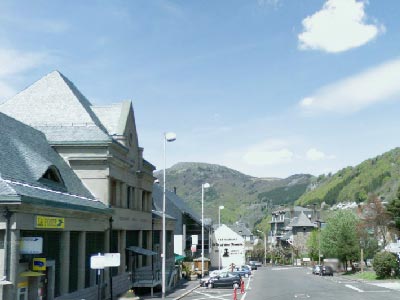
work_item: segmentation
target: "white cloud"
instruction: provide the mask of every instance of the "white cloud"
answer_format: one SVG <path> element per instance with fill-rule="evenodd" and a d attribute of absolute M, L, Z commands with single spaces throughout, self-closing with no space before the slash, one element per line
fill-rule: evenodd
<path fill-rule="evenodd" d="M 344 113 L 356 112 L 364 108 L 380 102 L 391 100 L 395 96 L 400 97 L 400 59 L 392 60 L 340 81 L 323 87 L 315 92 L 314 94 L 303 99 L 299 103 L 302 108 L 308 111 L 330 111 Z"/>
<path fill-rule="evenodd" d="M 12 75 L 23 72 L 32 68 L 44 62 L 46 55 L 38 53 L 23 52 L 12 49 L 0 49 L 0 66 L 1 64 L 0 72 L 0 77 L 9 76 L 7 75 Z"/>
<path fill-rule="evenodd" d="M 13 49 L 0 49 L 0 102 L 12 96 L 16 93 L 15 90 L 9 82 L 10 77 L 17 75 L 33 68 L 43 63 L 46 59 L 47 55 L 39 53 L 34 53 L 18 51 Z"/>
<path fill-rule="evenodd" d="M 273 165 L 291 162 L 295 154 L 286 148 L 287 143 L 283 141 L 279 140 L 268 140 L 264 142 L 253 146 L 247 149 L 244 154 L 243 157 L 244 162 L 250 165 Z"/>
<path fill-rule="evenodd" d="M 386 31 L 383 25 L 379 26 L 365 23 L 367 17 L 364 10 L 364 2 L 355 0 L 328 0 L 324 5 L 322 9 L 311 16 L 309 16 L 302 21 L 303 27 L 303 32 L 298 35 L 300 49 L 304 50 L 308 49 L 321 50 L 332 53 L 345 51 L 365 44 L 373 39 L 381 32 Z"/>
<path fill-rule="evenodd" d="M 306 158 L 309 160 L 314 161 L 318 161 L 326 159 L 333 159 L 336 157 L 332 155 L 326 155 L 325 153 L 314 148 L 310 148 L 306 153 Z"/>

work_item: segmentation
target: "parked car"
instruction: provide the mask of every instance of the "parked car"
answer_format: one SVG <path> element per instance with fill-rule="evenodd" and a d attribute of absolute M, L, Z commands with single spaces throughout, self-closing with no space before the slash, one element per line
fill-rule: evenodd
<path fill-rule="evenodd" d="M 249 265 L 251 268 L 251 270 L 257 270 L 257 267 L 255 263 L 250 263 L 249 261 Z"/>
<path fill-rule="evenodd" d="M 203 286 L 210 288 L 227 287 L 239 288 L 240 287 L 241 277 L 240 275 L 230 272 L 221 272 L 218 276 L 214 277 L 204 278 L 205 279 L 200 281 L 200 285 Z"/>
<path fill-rule="evenodd" d="M 312 274 L 316 275 L 320 275 L 321 271 L 321 267 L 323 266 L 320 265 L 315 265 L 312 270 Z"/>
<path fill-rule="evenodd" d="M 245 277 L 249 277 L 251 274 L 251 269 L 250 269 L 246 266 L 242 266 L 240 267 L 235 267 L 233 271 L 234 274 L 237 274 L 243 277 L 243 276 Z"/>
<path fill-rule="evenodd" d="M 324 276 L 333 276 L 333 268 L 329 266 L 322 266 L 321 269 L 321 275 Z"/>
<path fill-rule="evenodd" d="M 253 264 L 257 267 L 262 267 L 262 263 L 258 261 L 249 261 L 250 264 Z"/>

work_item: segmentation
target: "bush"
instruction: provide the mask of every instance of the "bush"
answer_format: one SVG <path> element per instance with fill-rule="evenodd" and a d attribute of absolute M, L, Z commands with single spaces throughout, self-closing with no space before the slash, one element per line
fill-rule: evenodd
<path fill-rule="evenodd" d="M 378 278 L 388 278 L 397 275 L 399 266 L 398 265 L 397 259 L 395 255 L 389 252 L 381 252 L 379 253 L 378 253 L 374 256 L 373 267 L 375 271 Z"/>

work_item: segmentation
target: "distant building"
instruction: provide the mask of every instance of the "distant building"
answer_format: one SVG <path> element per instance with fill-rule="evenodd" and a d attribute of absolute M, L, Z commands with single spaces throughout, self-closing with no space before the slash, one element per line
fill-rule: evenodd
<path fill-rule="evenodd" d="M 174 192 L 166 190 L 166 213 L 172 217 L 175 218 L 176 222 L 174 230 L 174 253 L 180 255 L 197 257 L 201 256 L 201 217 L 192 209 Z M 155 211 L 162 211 L 163 197 L 163 187 L 156 183 L 153 188 L 153 205 Z M 208 256 L 209 250 L 209 238 L 210 226 L 205 218 L 204 231 L 204 244 L 205 256 Z M 192 235 L 197 235 L 199 243 L 195 252 L 191 252 L 192 241 L 191 239 Z"/>
<path fill-rule="evenodd" d="M 253 233 L 250 230 L 246 225 L 245 223 L 241 222 L 236 222 L 236 223 L 227 226 L 230 228 L 234 231 L 239 235 L 242 236 L 245 242 L 245 250 L 248 251 L 252 251 L 254 247 L 254 243 L 255 241 Z"/>
<path fill-rule="evenodd" d="M 227 226 L 222 224 L 217 228 L 216 228 L 212 235 L 212 249 L 210 259 L 211 257 L 211 265 L 214 267 L 218 267 L 220 264 L 222 268 L 232 265 L 232 263 L 236 265 L 243 265 L 245 262 L 245 242 L 244 238 Z"/>
<path fill-rule="evenodd" d="M 299 218 L 303 214 L 311 223 L 315 223 L 319 217 L 319 212 L 315 209 L 306 208 L 297 206 L 293 206 L 295 207 L 274 210 L 271 214 L 272 218 L 270 222 L 271 226 L 271 231 L 269 235 L 269 243 L 273 246 L 279 245 L 282 241 L 287 242 L 291 234 L 292 228 L 289 224 L 293 223 L 294 218 Z"/>

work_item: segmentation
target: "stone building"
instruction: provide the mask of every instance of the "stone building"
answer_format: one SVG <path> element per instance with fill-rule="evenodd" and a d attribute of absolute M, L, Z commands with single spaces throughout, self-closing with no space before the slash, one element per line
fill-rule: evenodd
<path fill-rule="evenodd" d="M 73 170 L 90 192 L 106 206 L 113 209 L 109 224 L 101 236 L 93 239 L 103 246 L 100 252 L 116 252 L 121 254 L 121 266 L 110 271 L 113 281 L 109 281 L 109 272 L 105 274 L 104 281 L 108 283 L 104 293 L 109 295 L 112 287 L 114 294 L 127 289 L 133 284 L 127 279 L 131 273 L 142 268 L 156 272 L 159 267 L 154 265 L 154 255 L 144 255 L 145 250 L 152 250 L 153 241 L 152 194 L 154 166 L 143 158 L 143 149 L 139 146 L 133 109 L 130 101 L 124 101 L 115 105 L 93 106 L 71 81 L 56 70 L 44 77 L 9 100 L 0 105 L 0 111 L 43 132 L 49 143 Z M 71 282 L 68 276 L 64 279 L 60 294 L 64 299 L 81 297 Z M 66 238 L 66 243 L 72 239 L 71 235 Z M 84 234 L 86 239 L 92 239 L 90 235 Z M 158 284 L 154 280 L 151 284 Z M 131 252 L 137 253 L 131 256 Z"/>
<path fill-rule="evenodd" d="M 108 229 L 111 210 L 101 201 L 93 196 L 69 166 L 48 143 L 43 133 L 0 113 L 0 212 L 0 273 L 4 277 L 0 282 L 0 299 L 6 300 L 23 299 L 36 299 L 40 295 L 45 299 L 54 299 L 63 294 L 76 290 L 86 290 L 94 294 L 95 274 L 91 272 L 88 264 L 91 254 L 101 251 L 104 245 L 104 232 Z"/>

